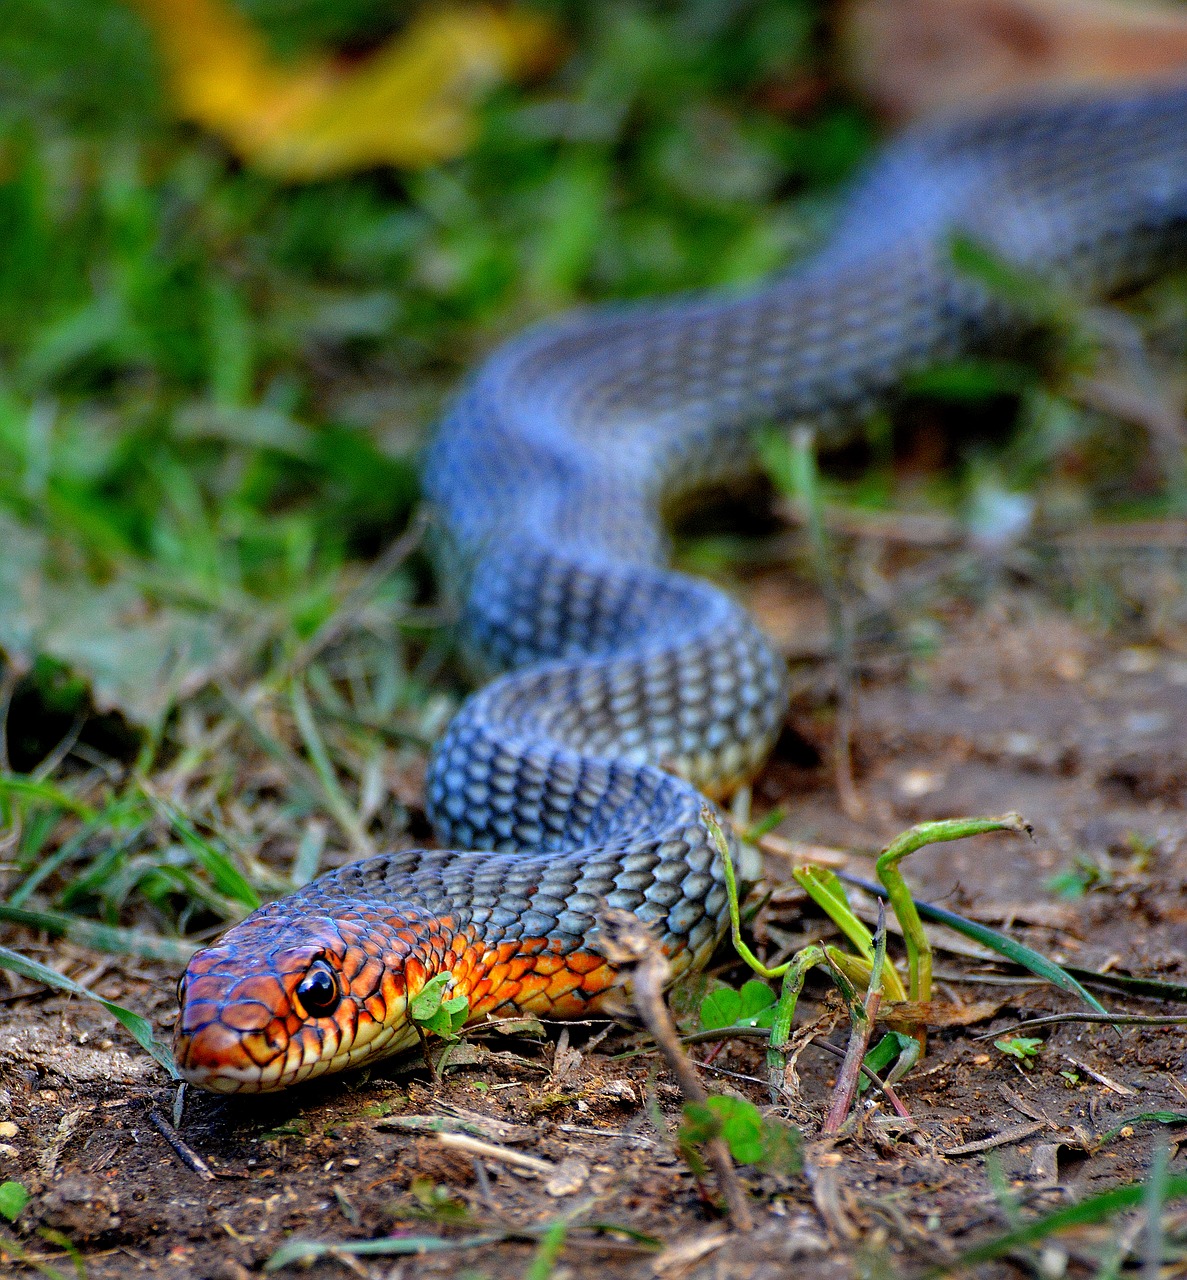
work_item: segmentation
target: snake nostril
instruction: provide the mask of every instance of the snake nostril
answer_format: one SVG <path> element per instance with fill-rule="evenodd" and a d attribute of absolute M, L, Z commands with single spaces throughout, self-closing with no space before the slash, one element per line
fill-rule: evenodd
<path fill-rule="evenodd" d="M 317 961 L 310 968 L 297 987 L 296 994 L 305 1010 L 312 1017 L 326 1017 L 333 1013 L 340 1001 L 341 995 L 337 979 L 328 965 L 323 961 Z"/>

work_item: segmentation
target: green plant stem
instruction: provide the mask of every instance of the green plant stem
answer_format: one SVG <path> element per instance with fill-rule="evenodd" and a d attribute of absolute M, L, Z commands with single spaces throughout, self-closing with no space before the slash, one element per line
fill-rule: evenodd
<path fill-rule="evenodd" d="M 836 874 L 829 869 L 810 864 L 792 869 L 792 878 L 834 922 L 866 961 L 872 963 L 874 956 L 874 939 L 868 928 L 852 911 Z"/>
<path fill-rule="evenodd" d="M 798 999 L 809 971 L 813 966 L 827 964 L 823 948 L 818 945 L 812 945 L 797 953 L 787 965 L 771 1028 L 766 1058 L 769 1090 L 773 1104 L 780 1102 L 785 1085 L 787 1065 L 787 1047 Z"/>
<path fill-rule="evenodd" d="M 921 1280 L 935 1280 L 956 1270 L 981 1264 L 1038 1242 L 1063 1230 L 1104 1221 L 1115 1214 L 1142 1204 L 1149 1195 L 1147 1184 L 1137 1183 L 1117 1187 L 1018 1226 L 971 1248 L 955 1259 L 928 1269 Z M 1187 1195 L 1187 1175 L 1169 1175 L 1162 1189 L 1164 1202 Z"/>
<path fill-rule="evenodd" d="M 756 957 L 741 937 L 741 923 L 736 876 L 728 840 L 709 804 L 701 808 L 701 820 L 709 831 L 721 857 L 726 881 L 732 939 L 736 952 L 754 972 L 767 979 L 782 978 L 789 968 L 791 961 L 774 968 L 768 967 Z"/>
<path fill-rule="evenodd" d="M 1107 1015 L 1107 1011 L 1073 975 L 1077 972 L 1082 976 L 1092 978 L 1091 971 L 1065 969 L 1005 934 L 926 902 L 913 902 L 921 918 L 943 925 L 986 946 L 1011 962 L 1023 967 L 1062 990 L 1075 995 L 1099 1015 Z M 1114 983 L 1118 989 L 1165 999 L 1187 1001 L 1187 989 L 1168 984 L 1153 984 L 1140 979 L 1131 983 Z M 889 896 L 885 887 L 844 872 L 842 878 L 846 883 L 860 888 L 876 897 Z M 1162 986 L 1169 988 L 1165 993 L 1157 989 Z"/>
<path fill-rule="evenodd" d="M 903 833 L 887 846 L 877 860 L 876 870 L 901 925 L 908 954 L 908 990 L 911 1001 L 926 1002 L 931 1000 L 932 951 L 924 931 L 921 919 L 908 886 L 898 867 L 907 856 L 928 845 L 996 831 L 1010 831 L 1030 835 L 1031 827 L 1016 813 L 1012 812 L 996 818 L 966 818 L 920 823 Z"/>

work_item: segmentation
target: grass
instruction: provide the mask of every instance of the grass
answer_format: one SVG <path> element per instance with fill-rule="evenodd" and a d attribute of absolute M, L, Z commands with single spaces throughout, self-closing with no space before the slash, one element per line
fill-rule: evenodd
<path fill-rule="evenodd" d="M 245 170 L 210 140 L 171 122 L 153 48 L 133 13 L 117 1 L 12 0 L 0 39 L 0 716 L 0 917 L 108 949 L 179 960 L 194 943 L 335 862 L 419 836 L 424 756 L 461 696 L 450 658 L 448 603 L 438 600 L 416 522 L 417 450 L 450 387 L 498 339 L 540 316 L 583 301 L 744 283 L 790 261 L 818 238 L 838 186 L 870 149 L 868 118 L 825 78 L 821 6 L 809 0 L 542 5 L 566 32 L 568 54 L 542 82 L 496 92 L 482 108 L 478 141 L 463 159 L 416 173 L 370 173 L 296 188 Z M 1060 358 L 1047 376 L 1028 363 L 962 362 L 920 379 L 893 413 L 873 417 L 855 454 L 831 461 L 820 483 L 827 504 L 964 511 L 983 524 L 1020 494 L 1054 531 L 1106 512 L 1162 516 L 1178 509 L 1178 480 L 1151 467 L 1141 439 L 1084 399 L 1076 377 L 1121 360 L 1116 313 L 1077 309 L 1034 290 Z M 376 0 L 244 0 L 283 57 L 329 42 L 351 53 L 370 48 L 400 24 L 403 11 Z M 1181 358 L 1187 290 L 1179 278 L 1141 295 L 1125 333 L 1145 335 L 1152 360 Z M 909 439 L 950 412 L 973 439 L 960 465 L 919 467 L 893 449 L 892 419 Z M 789 442 L 774 434 L 764 451 L 777 488 L 795 489 Z M 997 266 L 963 246 L 964 258 L 992 284 Z M 1005 418 L 1019 427 L 1004 446 L 987 429 Z"/>
<path fill-rule="evenodd" d="M 763 108 L 773 86 L 812 78 L 819 58 L 816 5 L 757 0 L 736 6 L 545 5 L 568 33 L 571 54 L 545 83 L 497 92 L 483 108 L 479 141 L 462 160 L 414 174 L 375 173 L 291 188 L 242 168 L 210 141 L 171 122 L 154 51 L 136 17 L 118 1 L 15 0 L 0 38 L 0 592 L 3 891 L 14 907 L 178 936 L 205 933 L 339 858 L 406 837 L 425 751 L 456 702 L 446 627 L 419 544 L 376 577 L 371 563 L 408 525 L 417 499 L 416 452 L 449 387 L 493 342 L 537 316 L 586 299 L 731 283 L 767 272 L 813 238 L 824 197 L 864 153 L 871 132 L 860 111 L 834 96 L 794 118 Z M 286 58 L 326 42 L 361 51 L 398 27 L 402 11 L 372 1 L 258 0 L 244 6 Z"/>
<path fill-rule="evenodd" d="M 171 122 L 153 49 L 133 13 L 115 0 L 10 0 L 0 37 L 0 736 L 0 922 L 180 968 L 191 949 L 261 901 L 306 883 L 328 865 L 425 835 L 420 805 L 425 757 L 463 692 L 451 661 L 448 602 L 439 600 L 415 515 L 418 448 L 450 388 L 499 339 L 538 317 L 584 301 L 744 283 L 793 259 L 819 236 L 838 186 L 868 151 L 873 131 L 863 112 L 822 78 L 820 6 L 811 0 L 546 5 L 568 36 L 569 56 L 541 83 L 499 91 L 483 106 L 478 143 L 460 160 L 415 174 L 375 173 L 290 188 L 241 167 L 210 140 Z M 1181 478 L 1083 391 L 1085 374 L 1130 377 L 1099 319 L 1060 302 L 1046 317 L 1055 363 L 964 361 L 917 379 L 897 405 L 867 422 L 858 448 L 823 460 L 821 509 L 942 510 L 988 535 L 1025 500 L 1034 527 L 1056 534 L 1103 516 L 1160 518 L 1181 511 Z M 380 0 L 243 0 L 283 57 L 329 42 L 350 52 L 370 48 L 400 24 L 404 10 Z M 1162 1252 L 1161 1207 L 1186 1184 L 1163 1173 L 1017 1225 L 951 1262 L 952 1271 L 1026 1249 L 1067 1229 L 1144 1210 L 1152 1266 Z M 1129 314 L 1156 372 L 1183 359 L 1187 288 L 1181 277 L 1144 292 Z M 342 1243 L 290 1241 L 269 1260 L 268 1271 L 297 1259 L 480 1248 L 507 1237 L 503 1232 L 455 1239 L 427 1235 Z M 1100 618 L 1133 617 L 1131 585 L 1093 572 L 1070 580 L 1071 602 Z M 788 1039 L 791 1008 L 763 986 L 713 1024 L 776 1025 L 774 1056 Z M 775 487 L 794 495 L 796 460 L 787 434 L 772 432 L 763 449 Z M 937 465 L 914 462 L 911 448 L 956 421 L 967 443 Z M 562 1221 L 535 1235 L 531 1274 L 550 1275 L 570 1228 Z M 761 1155 L 754 1116 L 708 1112 L 705 1135 L 730 1121 Z M 33 959 L 0 957 L 27 980 L 70 986 Z M 153 1029 L 126 1009 L 105 1003 L 151 1053 Z M 922 623 L 912 599 L 892 619 L 903 636 Z M 7 1182 L 0 1213 L 16 1218 L 24 1189 Z M 992 278 L 996 265 L 972 255 L 971 267 Z"/>
<path fill-rule="evenodd" d="M 423 751 L 454 705 L 447 629 L 419 546 L 376 573 L 366 567 L 407 526 L 417 499 L 416 451 L 450 386 L 499 339 L 536 317 L 585 300 L 737 284 L 784 264 L 815 241 L 837 186 L 866 153 L 873 132 L 862 112 L 824 80 L 821 12 L 814 2 L 542 4 L 566 34 L 568 54 L 543 82 L 496 92 L 482 109 L 478 141 L 463 159 L 416 173 L 372 173 L 292 188 L 242 168 L 211 141 L 171 122 L 153 47 L 133 13 L 118 1 L 13 0 L 0 41 L 0 539 L 0 632 L 6 887 L 14 905 L 181 933 L 211 928 L 345 852 L 359 853 L 407 832 Z M 1130 510 L 1165 511 L 1169 491 L 1125 484 L 1138 465 L 1101 421 L 1030 367 L 971 362 L 940 372 L 914 394 L 973 413 L 1015 414 L 1024 428 L 1005 452 L 980 451 L 967 468 L 916 474 L 895 466 L 883 417 L 870 422 L 865 462 L 825 478 L 826 496 L 874 506 L 930 504 L 993 513 L 1008 495 L 1074 462 L 1085 480 L 1037 491 L 1035 509 L 1123 500 Z M 327 43 L 364 51 L 397 29 L 405 11 L 373 0 L 251 0 L 243 5 L 284 58 Z M 1174 281 L 1144 298 L 1141 318 L 1155 337 L 1175 332 L 1185 293 Z M 1068 340 L 1070 366 L 1083 357 L 1082 324 L 1035 291 Z M 777 446 L 766 451 L 777 483 L 786 469 Z"/>

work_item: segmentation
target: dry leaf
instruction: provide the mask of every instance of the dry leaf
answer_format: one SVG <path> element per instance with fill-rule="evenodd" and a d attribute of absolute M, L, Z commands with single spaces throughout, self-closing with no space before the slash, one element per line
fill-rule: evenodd
<path fill-rule="evenodd" d="M 931 1028 L 940 1028 L 975 1025 L 992 1017 L 1013 997 L 1003 996 L 1002 998 L 961 1003 L 942 1001 L 917 1002 L 909 1001 L 894 1002 L 886 1000 L 880 1007 L 879 1016 L 882 1020 L 926 1025 Z"/>
<path fill-rule="evenodd" d="M 856 0 L 846 6 L 841 23 L 841 42 L 849 78 L 889 117 L 900 122 L 991 96 L 1019 95 L 1055 85 L 1096 85 L 1139 81 L 1187 67 L 1187 11 L 1180 5 L 1138 0 Z"/>
<path fill-rule="evenodd" d="M 217 618 L 181 606 L 149 601 L 134 580 L 118 576 L 101 585 L 80 574 L 61 573 L 47 536 L 0 514 L 0 600 L 0 653 L 19 670 L 26 670 L 42 655 L 56 660 L 86 682 L 99 712 L 118 711 L 127 721 L 144 726 L 154 725 L 180 699 L 197 690 L 234 657 L 234 638 Z"/>
<path fill-rule="evenodd" d="M 152 27 L 167 63 L 178 114 L 217 134 L 246 161 L 288 180 L 309 180 L 376 165 L 420 167 L 461 154 L 474 136 L 473 104 L 480 93 L 499 81 L 537 69 L 556 55 L 553 28 L 537 15 L 501 11 L 481 5 L 425 9 L 402 33 L 363 62 L 347 70 L 322 57 L 289 67 L 274 60 L 259 33 L 226 0 L 131 0 Z"/>

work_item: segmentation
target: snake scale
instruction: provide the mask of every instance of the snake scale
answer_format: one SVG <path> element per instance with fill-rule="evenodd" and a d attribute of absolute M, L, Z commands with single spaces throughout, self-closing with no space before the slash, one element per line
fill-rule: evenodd
<path fill-rule="evenodd" d="M 705 962 L 728 922 L 722 863 L 701 817 L 705 794 L 724 794 L 763 762 L 786 712 L 786 666 L 744 611 L 716 587 L 666 569 L 661 509 L 674 493 L 753 466 L 753 427 L 808 418 L 827 427 L 859 414 L 910 373 L 994 343 L 1018 328 L 1022 318 L 977 280 L 952 267 L 951 238 L 960 232 L 1018 268 L 1085 296 L 1116 293 L 1182 260 L 1187 243 L 1187 85 L 1176 83 L 1106 94 L 1075 94 L 924 125 L 889 146 L 851 193 L 832 236 L 810 261 L 747 292 L 698 295 L 588 311 L 533 329 L 497 350 L 461 392 L 427 452 L 425 483 L 462 603 L 464 641 L 494 678 L 466 701 L 435 752 L 426 782 L 429 817 L 448 850 L 401 850 L 352 863 L 255 912 L 193 957 L 180 984 L 174 1053 L 184 1078 L 213 1092 L 270 1091 L 415 1045 L 406 1005 L 432 976 L 447 969 L 475 1018 L 515 1010 L 564 1018 L 612 1008 L 623 999 L 617 973 L 597 948 L 599 914 L 608 903 L 651 921 L 678 974 Z"/>

